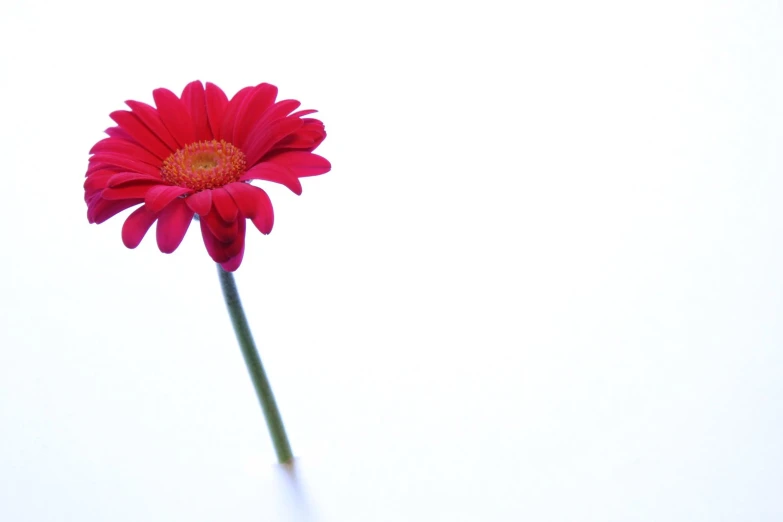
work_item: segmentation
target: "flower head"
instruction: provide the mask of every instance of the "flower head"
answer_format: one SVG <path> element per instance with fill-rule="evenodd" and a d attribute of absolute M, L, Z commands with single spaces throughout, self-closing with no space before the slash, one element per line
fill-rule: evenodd
<path fill-rule="evenodd" d="M 217 85 L 195 81 L 186 86 L 180 98 L 167 89 L 156 89 L 153 94 L 156 107 L 135 101 L 126 102 L 130 109 L 113 112 L 110 116 L 118 125 L 105 130 L 109 137 L 100 141 L 92 148 L 84 186 L 89 223 L 101 223 L 124 210 L 139 205 L 126 219 L 122 231 L 123 242 L 129 248 L 135 248 L 155 221 L 158 248 L 165 253 L 171 253 L 179 246 L 194 216 L 198 215 L 203 240 L 209 255 L 227 271 L 235 271 L 242 261 L 247 218 L 265 235 L 273 228 L 273 211 L 270 199 L 263 189 L 250 184 L 253 179 L 281 183 L 298 195 L 302 190 L 300 178 L 329 172 L 331 163 L 312 152 L 326 137 L 323 122 L 306 116 L 316 111 L 306 110 L 294 112 L 301 104 L 295 100 L 276 101 L 277 88 L 267 83 L 241 89 L 231 100 Z"/>

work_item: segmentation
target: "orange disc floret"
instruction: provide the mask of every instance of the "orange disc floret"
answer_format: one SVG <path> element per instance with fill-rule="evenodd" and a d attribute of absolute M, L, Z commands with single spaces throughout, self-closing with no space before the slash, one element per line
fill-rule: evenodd
<path fill-rule="evenodd" d="M 164 181 L 198 191 L 218 188 L 239 180 L 246 170 L 246 161 L 245 154 L 235 146 L 223 140 L 212 140 L 192 143 L 178 150 L 165 159 L 161 168 L 161 176 Z"/>

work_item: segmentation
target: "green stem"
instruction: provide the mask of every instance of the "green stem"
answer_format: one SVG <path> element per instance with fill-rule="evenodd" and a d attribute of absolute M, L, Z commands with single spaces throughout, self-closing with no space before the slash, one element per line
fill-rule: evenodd
<path fill-rule="evenodd" d="M 221 266 L 217 265 L 219 277 L 225 301 L 234 329 L 238 342 L 266 420 L 268 429 L 280 464 L 289 462 L 294 458 L 279 411 L 276 404 L 272 390 L 259 356 L 243 309 L 234 278 L 232 273 L 224 270 Z"/>

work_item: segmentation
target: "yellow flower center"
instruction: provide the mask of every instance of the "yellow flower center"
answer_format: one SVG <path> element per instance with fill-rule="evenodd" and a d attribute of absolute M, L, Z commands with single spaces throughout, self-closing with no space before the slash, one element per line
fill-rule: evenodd
<path fill-rule="evenodd" d="M 190 144 L 178 150 L 166 158 L 161 169 L 161 176 L 164 181 L 198 191 L 218 188 L 230 183 L 238 181 L 246 169 L 246 161 L 244 153 L 238 148 L 223 140 L 202 141 Z"/>

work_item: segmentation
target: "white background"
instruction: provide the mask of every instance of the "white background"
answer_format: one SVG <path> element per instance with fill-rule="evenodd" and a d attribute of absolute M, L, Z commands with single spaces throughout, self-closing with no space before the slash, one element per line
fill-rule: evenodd
<path fill-rule="evenodd" d="M 7 521 L 431 521 L 771 521 L 783 519 L 783 246 L 783 101 L 783 7 L 774 1 L 568 2 L 391 2 L 39 2 L 7 0 L 0 9 L 0 269 L 0 519 Z M 120 239 L 121 215 L 100 226 L 87 224 L 82 185 L 89 151 L 127 98 L 151 102 L 154 87 L 179 91 L 192 79 L 215 82 L 230 93 L 265 80 L 320 114 L 329 135 L 319 151 L 334 164 L 331 173 L 305 180 L 301 197 L 267 183 L 276 211 L 275 230 L 266 238 L 249 226 L 247 253 L 236 278 L 298 458 L 294 477 L 278 467 L 222 302 L 217 277 L 195 226 L 172 256 L 158 253 L 152 232 L 137 250 L 126 250 Z"/>

